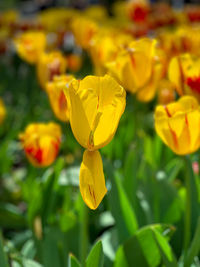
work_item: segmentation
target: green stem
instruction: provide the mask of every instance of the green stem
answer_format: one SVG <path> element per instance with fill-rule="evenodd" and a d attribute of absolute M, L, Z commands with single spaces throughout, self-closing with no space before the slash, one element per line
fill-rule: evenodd
<path fill-rule="evenodd" d="M 191 186 L 192 172 L 192 168 L 190 158 L 188 154 L 186 157 L 185 155 L 185 178 L 186 196 L 186 201 L 185 214 L 185 218 L 184 237 L 184 251 L 186 252 L 187 248 L 188 249 L 191 237 L 191 203 L 192 191 Z"/>
<path fill-rule="evenodd" d="M 87 256 L 88 250 L 88 209 L 84 202 L 82 205 L 81 213 L 80 216 L 81 216 L 80 225 L 80 258 L 82 266 L 85 266 L 85 261 Z"/>

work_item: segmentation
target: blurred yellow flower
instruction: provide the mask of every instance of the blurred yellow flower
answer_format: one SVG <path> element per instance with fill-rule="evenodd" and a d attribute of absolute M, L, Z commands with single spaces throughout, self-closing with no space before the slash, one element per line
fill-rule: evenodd
<path fill-rule="evenodd" d="M 107 64 L 108 72 L 117 79 L 123 87 L 132 93 L 137 93 L 137 98 L 141 101 L 150 101 L 155 95 L 158 83 L 163 75 L 163 66 L 162 62 L 160 58 L 162 54 L 158 55 L 160 51 L 156 49 L 156 40 L 152 40 L 147 38 L 142 39 L 138 40 L 131 43 L 128 48 L 119 53 L 115 61 Z"/>
<path fill-rule="evenodd" d="M 2 22 L 4 26 L 10 26 L 11 24 L 16 22 L 19 18 L 19 12 L 17 10 L 11 9 L 9 10 L 8 10 L 0 14 L 0 19 Z"/>
<path fill-rule="evenodd" d="M 96 150 L 108 144 L 113 137 L 116 131 L 120 118 L 124 111 L 126 102 L 126 95 L 125 91 L 111 76 L 106 75 L 103 77 L 91 76 L 87 76 L 82 80 L 73 80 L 69 86 L 70 110 L 70 123 L 74 136 L 81 145 L 89 150 Z"/>
<path fill-rule="evenodd" d="M 164 143 L 171 148 L 174 153 L 181 155 L 189 154 L 194 152 L 199 149 L 200 145 L 200 111 L 199 106 L 197 101 L 194 97 L 190 96 L 183 96 L 176 102 L 171 103 L 166 106 L 157 106 L 155 112 L 155 128 L 157 133 Z"/>
<path fill-rule="evenodd" d="M 91 151 L 85 150 L 85 151 L 83 155 L 83 160 L 81 164 L 80 173 L 80 190 L 82 197 L 84 201 L 90 209 L 96 209 L 99 205 L 107 191 L 105 184 L 105 180 L 103 170 L 103 166 L 101 156 L 99 152 L 100 151 Z"/>
<path fill-rule="evenodd" d="M 0 124 L 3 122 L 6 115 L 6 109 L 3 101 L 0 97 Z"/>
<path fill-rule="evenodd" d="M 61 139 L 61 130 L 59 125 L 54 123 L 46 123 L 48 124 L 40 123 L 32 123 L 26 128 L 24 132 L 19 134 L 19 138 L 28 159 L 35 167 L 44 167 L 48 166 L 53 163 L 53 162 L 57 156 L 59 150 Z"/>
<path fill-rule="evenodd" d="M 39 13 L 38 17 L 38 21 L 44 28 L 46 30 L 49 32 L 56 32 L 61 29 L 65 29 L 68 30 L 70 23 L 70 22 L 74 16 L 78 13 L 78 11 L 74 9 L 58 7 L 57 8 L 53 7 L 55 8 L 49 8 Z"/>
<path fill-rule="evenodd" d="M 94 21 L 84 17 L 78 16 L 80 17 L 75 17 L 72 21 L 71 28 L 75 38 L 76 43 L 82 47 L 83 49 L 87 49 L 89 47 L 90 43 L 91 40 L 95 33 L 97 32 L 98 28 L 97 24 Z"/>
<path fill-rule="evenodd" d="M 166 79 L 164 79 L 160 81 L 158 85 L 158 94 L 157 92 L 158 98 L 158 103 L 162 105 L 165 105 L 169 103 L 174 101 L 175 99 L 175 88 L 173 84 L 173 83 Z"/>
<path fill-rule="evenodd" d="M 51 51 L 53 52 L 46 53 L 42 53 L 37 64 L 37 74 L 40 85 L 43 89 L 46 89 L 46 86 L 47 82 L 52 81 L 54 76 L 64 74 L 66 71 L 67 65 L 67 61 L 65 57 L 63 56 L 61 52 L 57 51 Z"/>
<path fill-rule="evenodd" d="M 170 62 L 168 72 L 169 78 L 174 84 L 179 95 L 191 95 L 195 96 L 200 102 L 200 58 L 189 54 L 184 54 L 173 58 Z"/>
<path fill-rule="evenodd" d="M 29 63 L 33 64 L 37 62 L 41 54 L 45 49 L 46 45 L 46 37 L 44 33 L 40 31 L 30 31 L 23 33 L 16 38 L 15 37 L 14 42 L 17 52 L 21 58 Z"/>
<path fill-rule="evenodd" d="M 46 87 L 46 90 L 48 94 L 51 106 L 57 118 L 61 120 L 62 121 L 68 121 L 69 119 L 69 107 L 70 103 L 67 99 L 63 91 L 65 89 L 63 88 L 69 87 L 70 82 L 71 82 L 74 77 L 71 75 L 63 75 L 65 74 L 62 75 L 53 77 L 53 81 L 49 82 Z"/>
<path fill-rule="evenodd" d="M 118 54 L 123 48 L 127 47 L 130 42 L 134 40 L 133 39 L 130 35 L 126 34 L 124 34 L 119 31 L 116 32 L 116 30 L 112 28 L 107 28 L 100 31 L 96 34 L 95 34 L 90 43 L 89 50 L 91 58 L 95 68 L 95 74 L 98 75 L 104 75 L 106 72 L 106 65 L 107 63 L 115 60 Z"/>
<path fill-rule="evenodd" d="M 196 25 L 180 24 L 180 26 L 173 29 L 169 28 L 167 31 L 165 27 L 164 29 L 158 31 L 158 38 L 160 42 L 161 47 L 165 52 L 168 56 L 169 60 L 172 56 L 176 56 L 181 54 L 182 53 L 191 53 L 195 55 L 199 55 L 200 54 L 199 50 L 200 42 L 200 26 L 195 24 Z"/>
<path fill-rule="evenodd" d="M 105 21 L 106 20 L 108 16 L 107 11 L 105 7 L 100 5 L 92 5 L 88 7 L 84 10 L 84 15 L 89 18 L 93 20 L 95 20 L 101 22 Z"/>

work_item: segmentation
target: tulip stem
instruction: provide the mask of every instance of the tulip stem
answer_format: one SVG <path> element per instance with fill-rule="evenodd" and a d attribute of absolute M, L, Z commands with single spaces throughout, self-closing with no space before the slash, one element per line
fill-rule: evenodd
<path fill-rule="evenodd" d="M 188 248 L 190 242 L 191 234 L 191 201 L 192 195 L 191 182 L 193 174 L 192 171 L 191 161 L 189 155 L 188 155 L 186 156 L 185 157 L 185 178 L 186 196 L 186 201 L 185 214 L 185 218 L 184 237 L 184 249 L 185 253 Z"/>
<path fill-rule="evenodd" d="M 82 266 L 85 266 L 85 261 L 87 256 L 88 248 L 88 209 L 87 207 L 83 202 L 80 214 L 81 219 L 80 222 L 80 258 Z"/>

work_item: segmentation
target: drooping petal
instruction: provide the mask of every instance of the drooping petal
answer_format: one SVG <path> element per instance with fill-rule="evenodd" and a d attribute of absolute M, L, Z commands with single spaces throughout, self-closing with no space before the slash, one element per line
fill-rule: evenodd
<path fill-rule="evenodd" d="M 83 155 L 83 160 L 81 164 L 80 173 L 80 190 L 82 197 L 84 201 L 90 209 L 96 209 L 99 205 L 101 202 L 107 191 L 105 184 L 105 180 L 103 170 L 103 166 L 101 156 L 99 152 L 100 151 L 91 151 L 85 150 L 85 151 Z"/>

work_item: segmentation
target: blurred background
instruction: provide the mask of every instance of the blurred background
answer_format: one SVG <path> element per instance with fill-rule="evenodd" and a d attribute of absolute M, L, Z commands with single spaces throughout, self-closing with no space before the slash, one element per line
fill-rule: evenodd
<path fill-rule="evenodd" d="M 23 12 L 28 13 L 36 12 L 37 10 L 41 10 L 49 7 L 58 6 L 68 6 L 78 8 L 84 8 L 90 5 L 95 4 L 100 4 L 109 7 L 114 3 L 118 1 L 116 0 L 1 0 L 0 3 L 0 8 L 6 9 L 7 8 L 16 7 L 22 9 Z M 149 2 L 154 3 L 168 3 L 174 6 L 176 6 L 180 7 L 184 4 L 191 3 L 198 4 L 200 0 L 152 0 Z"/>

